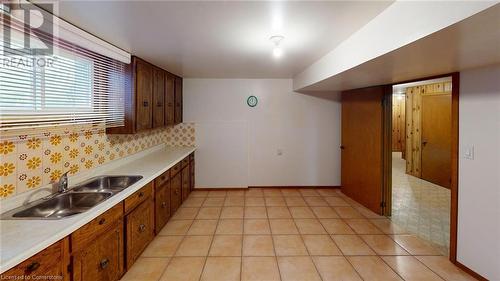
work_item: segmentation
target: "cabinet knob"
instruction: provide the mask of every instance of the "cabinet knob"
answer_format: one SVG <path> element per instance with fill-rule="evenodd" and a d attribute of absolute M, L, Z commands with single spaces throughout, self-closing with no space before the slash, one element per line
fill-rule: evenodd
<path fill-rule="evenodd" d="M 164 208 L 168 205 L 167 204 L 166 202 L 162 202 L 161 205 L 162 208 Z"/>
<path fill-rule="evenodd" d="M 36 262 L 33 262 L 26 267 L 26 271 L 28 272 L 32 272 L 39 268 L 40 267 L 40 263 L 35 261 Z"/>
<path fill-rule="evenodd" d="M 144 196 L 144 192 L 140 192 L 138 195 L 140 198 Z"/>
<path fill-rule="evenodd" d="M 172 107 L 172 103 L 170 101 L 168 104 L 168 107 Z"/>
<path fill-rule="evenodd" d="M 103 225 L 105 222 L 106 221 L 105 218 L 101 218 L 99 221 L 99 225 Z"/>
<path fill-rule="evenodd" d="M 102 259 L 100 262 L 100 265 L 101 269 L 105 269 L 109 264 L 109 259 L 105 258 L 106 259 Z"/>
<path fill-rule="evenodd" d="M 158 102 L 157 105 L 157 107 L 161 107 L 164 105 L 160 102 Z"/>
<path fill-rule="evenodd" d="M 144 107 L 148 107 L 149 105 L 148 101 L 143 101 L 143 105 Z"/>
<path fill-rule="evenodd" d="M 175 191 L 176 196 L 177 195 L 179 194 L 179 190 L 177 188 Z"/>
<path fill-rule="evenodd" d="M 139 232 L 143 232 L 147 229 L 146 228 L 145 224 L 141 224 L 139 227 Z"/>

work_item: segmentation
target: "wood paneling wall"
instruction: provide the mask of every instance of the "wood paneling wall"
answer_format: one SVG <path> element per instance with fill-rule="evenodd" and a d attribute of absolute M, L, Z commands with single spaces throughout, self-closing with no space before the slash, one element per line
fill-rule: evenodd
<path fill-rule="evenodd" d="M 452 82 L 443 82 L 417 86 L 406 88 L 405 110 L 406 126 L 406 173 L 417 177 L 421 177 L 421 113 L 422 95 L 451 94 Z"/>
<path fill-rule="evenodd" d="M 404 95 L 392 95 L 392 152 L 403 152 L 403 159 L 405 159 L 405 152 L 406 148 L 405 143 L 405 100 Z"/>

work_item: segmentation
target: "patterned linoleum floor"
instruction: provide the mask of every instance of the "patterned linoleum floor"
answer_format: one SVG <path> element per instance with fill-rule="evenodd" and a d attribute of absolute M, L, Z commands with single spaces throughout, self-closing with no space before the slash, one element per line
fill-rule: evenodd
<path fill-rule="evenodd" d="M 434 247 L 383 217 L 378 216 L 345 196 L 340 191 L 331 189 L 252 189 L 245 190 L 223 191 L 194 191 L 122 279 L 122 281 L 140 280 L 145 281 L 251 280 L 260 281 L 281 280 L 285 281 L 374 280 L 474 280 L 456 267 Z"/>
<path fill-rule="evenodd" d="M 393 196 L 392 215 L 391 220 L 411 233 L 415 234 L 421 238 L 436 244 L 444 256 L 447 255 L 449 250 L 450 216 L 450 202 L 451 194 L 449 189 L 442 187 L 405 173 L 405 160 L 401 158 L 401 152 L 394 152 L 393 157 L 392 182 Z"/>

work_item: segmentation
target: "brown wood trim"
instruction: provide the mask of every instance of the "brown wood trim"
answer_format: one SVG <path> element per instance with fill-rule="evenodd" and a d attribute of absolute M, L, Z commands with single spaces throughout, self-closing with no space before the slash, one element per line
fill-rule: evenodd
<path fill-rule="evenodd" d="M 246 187 L 222 187 L 206 188 L 208 187 L 202 188 L 198 187 L 194 188 L 194 191 L 220 191 L 241 190 L 247 190 L 251 188 L 258 188 L 271 189 L 275 188 L 284 189 L 297 189 L 301 188 L 312 189 L 339 189 L 342 187 L 340 186 L 250 186 Z"/>
<path fill-rule="evenodd" d="M 381 209 L 382 215 L 387 216 L 391 216 L 392 212 L 392 108 L 392 104 L 393 98 L 392 85 L 388 85 L 385 91 L 383 102 L 383 114 L 382 118 L 383 122 L 382 126 L 383 130 L 382 135 L 382 165 L 381 169 L 382 177 L 382 203 Z"/>
<path fill-rule="evenodd" d="M 477 279 L 481 281 L 487 281 L 489 280 L 485 278 L 479 274 L 469 268 L 461 263 L 457 261 L 456 260 L 455 265 L 458 267 L 462 270 L 466 272 L 468 274 Z"/>

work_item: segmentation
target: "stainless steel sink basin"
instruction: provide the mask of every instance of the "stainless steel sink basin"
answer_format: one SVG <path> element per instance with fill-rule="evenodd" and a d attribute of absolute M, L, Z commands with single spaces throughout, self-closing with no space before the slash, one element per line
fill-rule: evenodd
<path fill-rule="evenodd" d="M 135 183 L 144 177 L 141 176 L 99 176 L 88 180 L 70 189 L 64 193 L 57 193 L 46 198 L 40 199 L 2 214 L 0 218 L 3 220 L 20 219 L 60 219 L 84 212 L 104 201 Z"/>

